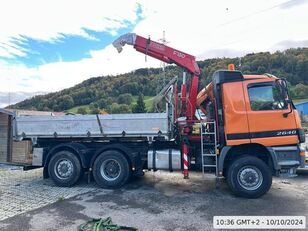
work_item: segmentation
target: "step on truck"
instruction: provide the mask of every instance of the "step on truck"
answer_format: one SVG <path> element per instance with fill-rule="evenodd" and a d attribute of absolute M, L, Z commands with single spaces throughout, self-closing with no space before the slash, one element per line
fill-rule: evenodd
<path fill-rule="evenodd" d="M 113 44 L 120 53 L 126 43 L 134 47 L 137 51 L 170 64 L 176 64 L 184 69 L 183 79 L 179 92 L 176 81 L 171 82 L 165 89 L 163 93 L 167 103 L 166 111 L 161 113 L 98 115 L 34 116 L 15 116 L 12 122 L 15 140 L 31 140 L 33 144 L 33 152 L 32 167 L 44 167 L 44 177 L 50 177 L 58 186 L 72 186 L 87 172 L 92 175 L 98 185 L 108 188 L 122 187 L 133 175 L 143 175 L 146 170 L 157 170 L 182 171 L 185 179 L 189 179 L 189 171 L 200 171 L 204 174 L 210 172 L 215 173 L 217 178 L 225 178 L 232 192 L 236 195 L 249 198 L 259 198 L 271 188 L 272 176 L 295 176 L 297 168 L 304 165 L 304 152 L 300 145 L 306 140 L 299 115 L 289 95 L 286 80 L 269 74 L 257 75 L 244 75 L 230 64 L 228 70 L 216 70 L 210 83 L 199 92 L 199 78 L 201 73 L 194 56 L 135 34 L 129 33 L 118 38 Z"/>

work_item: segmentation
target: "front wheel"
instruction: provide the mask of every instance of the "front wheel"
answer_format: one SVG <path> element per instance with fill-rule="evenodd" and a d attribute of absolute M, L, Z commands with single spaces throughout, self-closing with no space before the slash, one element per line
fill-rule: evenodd
<path fill-rule="evenodd" d="M 256 198 L 260 197 L 266 193 L 270 189 L 272 182 L 272 175 L 270 169 L 262 160 L 252 156 L 244 156 L 234 161 L 228 169 L 227 176 L 227 181 L 230 188 L 235 195 L 248 198 Z"/>
<path fill-rule="evenodd" d="M 123 154 L 117 151 L 113 150 L 109 150 L 99 155 L 96 159 L 93 165 L 93 176 L 95 180 L 98 185 L 104 188 L 116 188 L 120 187 L 126 183 L 130 177 L 131 173 L 128 160 Z"/>

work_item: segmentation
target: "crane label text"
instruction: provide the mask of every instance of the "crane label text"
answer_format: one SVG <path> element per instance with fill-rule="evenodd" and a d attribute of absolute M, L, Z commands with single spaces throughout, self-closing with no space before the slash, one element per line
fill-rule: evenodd
<path fill-rule="evenodd" d="M 175 55 L 179 57 L 180 58 L 185 58 L 185 54 L 181 52 L 175 50 L 173 53 Z"/>

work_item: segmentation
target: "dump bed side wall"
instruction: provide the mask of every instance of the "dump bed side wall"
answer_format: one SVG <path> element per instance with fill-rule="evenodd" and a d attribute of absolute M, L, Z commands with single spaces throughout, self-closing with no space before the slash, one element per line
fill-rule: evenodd
<path fill-rule="evenodd" d="M 15 138 L 19 139 L 36 137 L 37 138 L 63 137 L 67 138 L 82 137 L 105 137 L 132 136 L 157 136 L 159 133 L 166 136 L 168 133 L 168 120 L 167 113 L 142 113 L 140 114 L 125 114 L 103 115 L 95 116 L 97 115 L 78 115 L 56 116 L 26 116 L 16 117 L 14 122 Z"/>

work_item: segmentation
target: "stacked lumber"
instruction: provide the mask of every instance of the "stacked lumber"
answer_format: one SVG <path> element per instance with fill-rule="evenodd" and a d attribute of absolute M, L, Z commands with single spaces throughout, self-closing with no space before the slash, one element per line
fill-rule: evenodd
<path fill-rule="evenodd" d="M 6 162 L 7 160 L 8 142 L 8 115 L 0 113 L 0 162 Z"/>
<path fill-rule="evenodd" d="M 13 141 L 12 150 L 12 161 L 13 163 L 17 163 L 30 164 L 32 161 L 32 146 L 31 141 L 21 141 L 17 142 Z"/>

